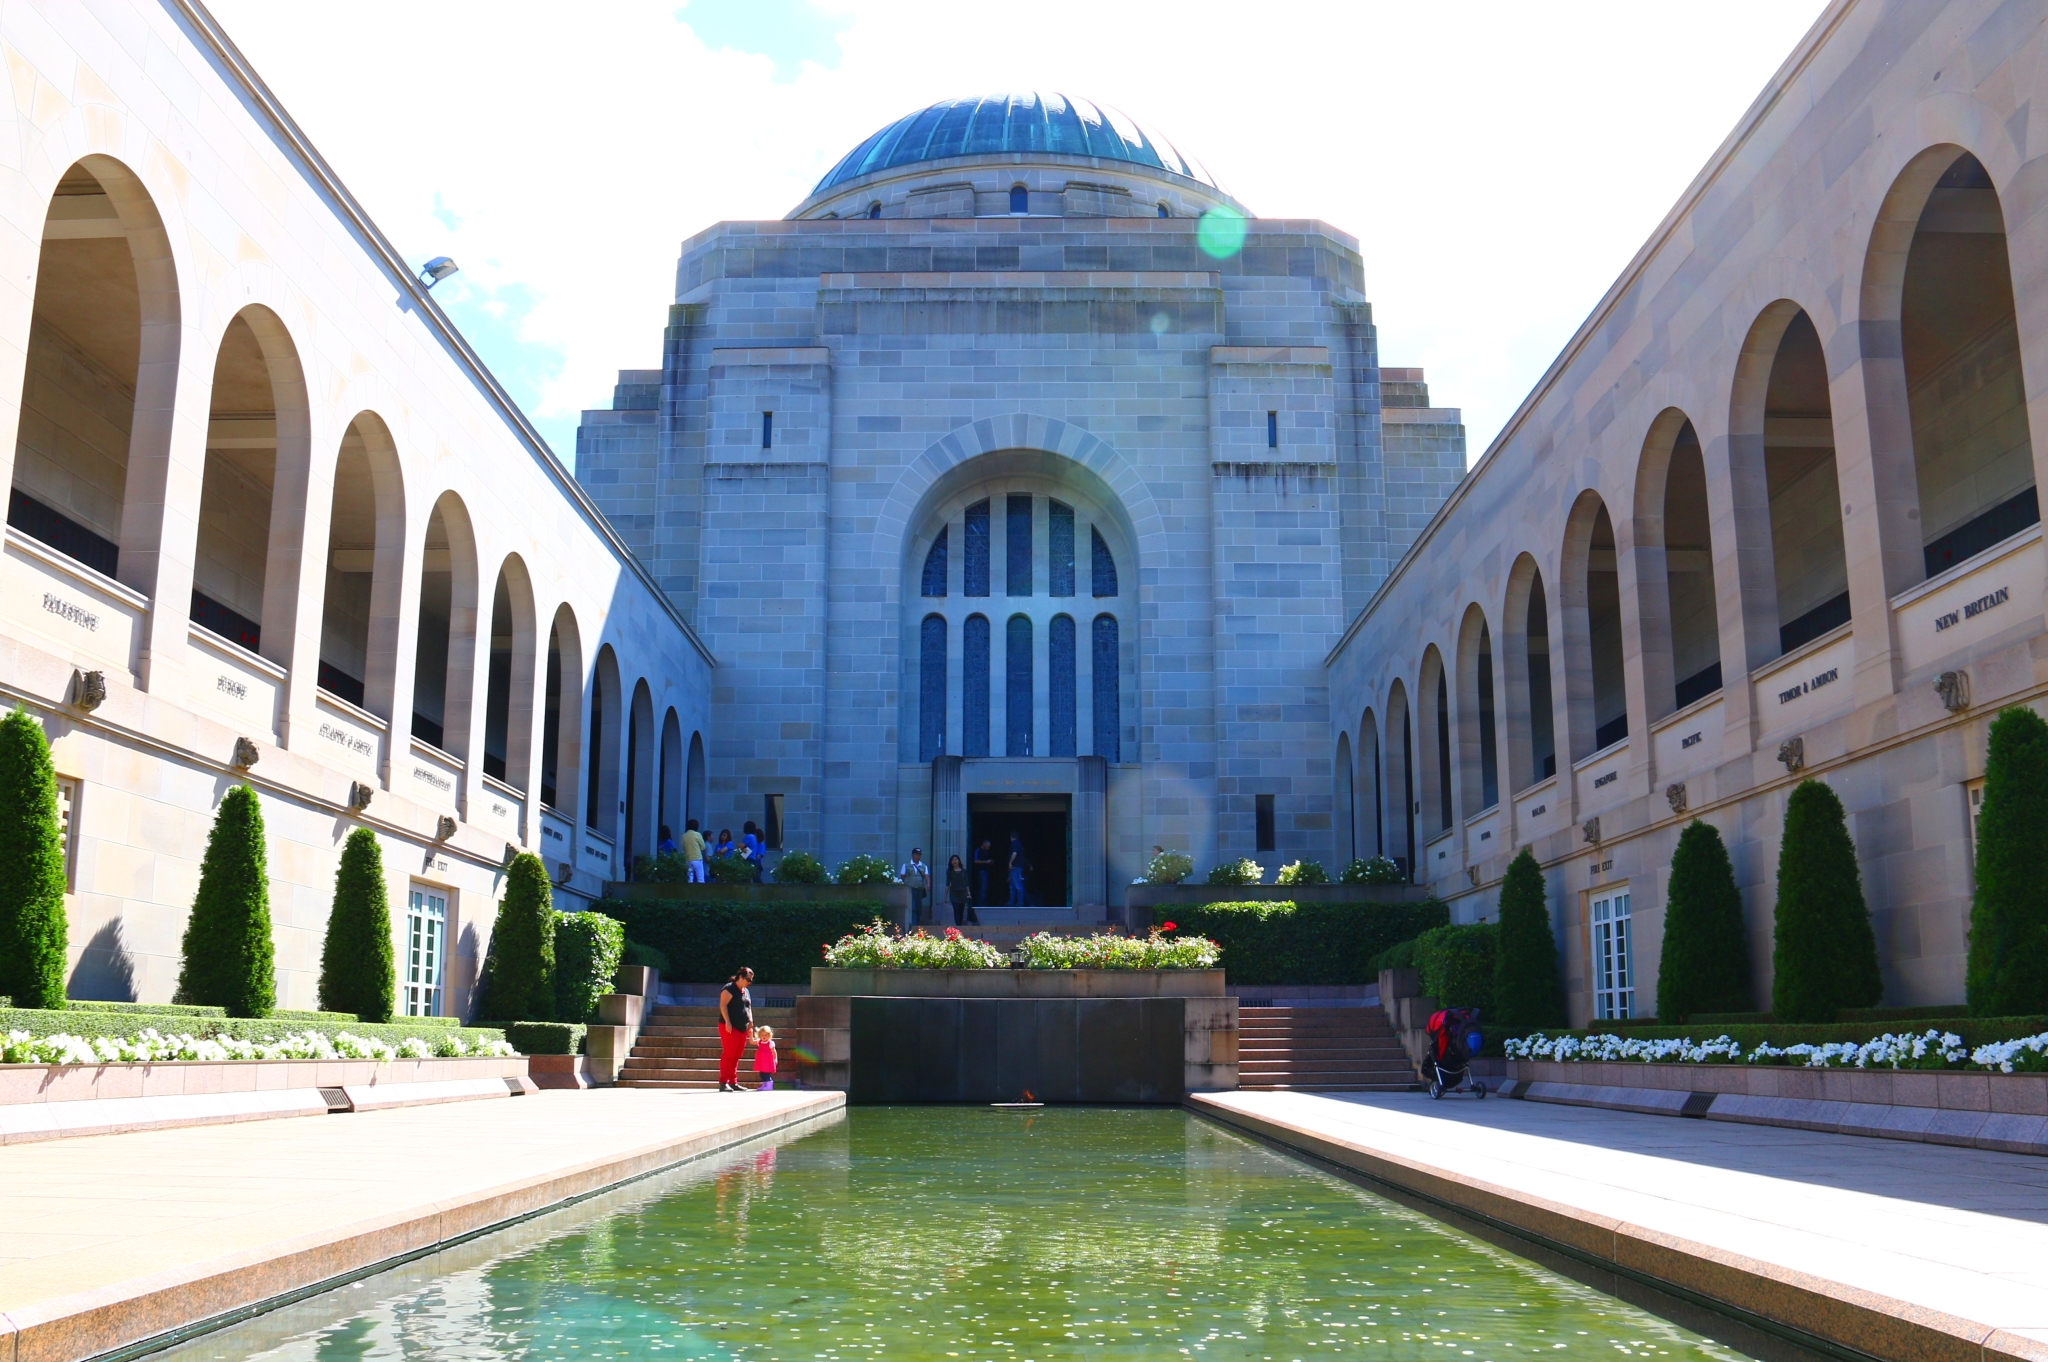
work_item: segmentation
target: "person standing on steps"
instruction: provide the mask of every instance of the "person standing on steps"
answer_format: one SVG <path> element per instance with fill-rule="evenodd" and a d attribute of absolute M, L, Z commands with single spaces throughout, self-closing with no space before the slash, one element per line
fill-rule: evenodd
<path fill-rule="evenodd" d="M 913 847 L 909 861 L 902 866 L 899 872 L 899 880 L 910 889 L 911 903 L 911 924 L 915 926 L 923 922 L 931 881 L 930 866 L 922 861 L 921 848 Z"/>
<path fill-rule="evenodd" d="M 976 893 L 971 901 L 978 903 L 993 903 L 991 885 L 996 864 L 991 841 L 985 838 L 975 850 L 972 855 Z"/>
<path fill-rule="evenodd" d="M 753 1032 L 752 1007 L 749 986 L 754 977 L 754 970 L 743 965 L 721 989 L 718 1004 L 718 1031 L 720 1047 L 719 1092 L 743 1092 L 738 1082 L 740 1061 L 746 1045 Z"/>
<path fill-rule="evenodd" d="M 957 854 L 950 856 L 945 878 L 947 894 L 952 907 L 954 927 L 971 924 L 979 926 L 979 920 L 973 905 L 968 874 Z"/>

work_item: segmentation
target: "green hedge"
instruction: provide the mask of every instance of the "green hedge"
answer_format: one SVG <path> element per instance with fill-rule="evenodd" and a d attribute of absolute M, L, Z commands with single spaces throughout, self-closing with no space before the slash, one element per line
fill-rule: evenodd
<path fill-rule="evenodd" d="M 1230 983 L 1252 985 L 1360 985 L 1377 981 L 1374 958 L 1390 947 L 1446 922 L 1448 912 L 1442 903 L 1432 900 L 1418 904 L 1333 904 L 1286 901 L 1221 903 L 1155 908 L 1153 914 L 1158 921 L 1173 920 L 1181 934 L 1201 934 L 1217 941 L 1222 948 L 1222 965 Z"/>
<path fill-rule="evenodd" d="M 1494 1007 L 1499 934 L 1496 924 L 1476 923 L 1440 926 L 1422 934 L 1416 943 L 1415 957 L 1423 995 L 1435 998 L 1441 1008 L 1474 1007 L 1481 1009 L 1483 1022 Z"/>
<path fill-rule="evenodd" d="M 191 1017 L 224 1017 L 226 1013 L 223 1007 L 165 1003 L 164 1004 L 74 999 L 67 1002 L 66 1009 L 87 1012 L 132 1014 L 141 1013 L 156 1015 L 170 1014 Z M 8 1000 L 0 999 L 0 1009 L 9 1006 Z"/>
<path fill-rule="evenodd" d="M 523 1055 L 568 1055 L 582 1052 L 587 1032 L 586 1025 L 555 1022 L 515 1022 L 505 1026 L 505 1038 Z"/>
<path fill-rule="evenodd" d="M 412 1036 L 429 1041 L 448 1035 L 455 1018 L 406 1018 L 387 1023 L 316 1024 L 279 1017 L 254 1019 L 217 1016 L 195 1016 L 188 1013 L 106 1012 L 74 1008 L 61 1010 L 0 1009 L 0 1033 L 19 1030 L 36 1037 L 61 1033 L 86 1038 L 131 1036 L 147 1028 L 165 1035 L 188 1034 L 200 1037 L 223 1035 L 251 1041 L 314 1030 L 332 1037 L 337 1031 L 393 1044 Z M 502 1028 L 460 1028 L 457 1032 L 466 1042 L 506 1038 Z"/>
<path fill-rule="evenodd" d="M 671 964 L 663 979 L 679 983 L 721 983 L 742 965 L 753 967 L 758 984 L 809 985 L 811 968 L 822 963 L 824 946 L 878 917 L 888 918 L 889 910 L 879 902 L 746 904 L 726 902 L 683 902 L 605 899 L 594 905 L 594 910 L 623 922 L 629 940 L 659 952 Z"/>
<path fill-rule="evenodd" d="M 555 973 L 555 1016 L 569 1023 L 587 1022 L 595 1018 L 598 997 L 614 991 L 626 940 L 622 923 L 601 913 L 579 912 L 556 914 L 554 932 Z"/>

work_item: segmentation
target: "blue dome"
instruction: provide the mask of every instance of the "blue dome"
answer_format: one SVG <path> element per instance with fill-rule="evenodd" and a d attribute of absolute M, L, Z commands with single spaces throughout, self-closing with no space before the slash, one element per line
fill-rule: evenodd
<path fill-rule="evenodd" d="M 1034 152 L 1102 158 L 1165 171 L 1217 187 L 1202 165 L 1182 155 L 1170 142 L 1112 109 L 1055 93 L 1027 93 L 942 101 L 894 122 L 863 141 L 818 183 L 813 195 L 875 172 L 957 156 Z"/>

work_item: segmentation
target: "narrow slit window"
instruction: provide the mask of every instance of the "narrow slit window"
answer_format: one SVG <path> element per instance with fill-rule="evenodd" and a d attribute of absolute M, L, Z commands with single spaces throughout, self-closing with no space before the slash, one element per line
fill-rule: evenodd
<path fill-rule="evenodd" d="M 1255 798 L 1255 850 L 1262 853 L 1276 850 L 1277 844 L 1275 820 L 1275 796 L 1271 794 L 1257 794 Z"/>
<path fill-rule="evenodd" d="M 1014 185 L 1009 192 L 1009 213 L 1016 215 L 1023 215 L 1029 213 L 1029 199 L 1027 187 L 1021 185 Z"/>
<path fill-rule="evenodd" d="M 763 411 L 761 418 L 761 447 L 765 450 L 773 447 L 773 411 Z"/>
<path fill-rule="evenodd" d="M 1073 508 L 1056 500 L 1048 500 L 1048 595 L 1055 597 L 1072 597 L 1075 593 L 1075 520 Z"/>
<path fill-rule="evenodd" d="M 1268 411 L 1266 415 L 1266 423 L 1267 445 L 1268 449 L 1279 449 L 1277 411 Z"/>
<path fill-rule="evenodd" d="M 1029 495 L 1012 495 L 1007 498 L 1006 521 L 1006 594 L 1012 597 L 1029 597 L 1032 593 L 1033 540 L 1032 499 Z"/>
<path fill-rule="evenodd" d="M 1006 756 L 1027 757 L 1034 755 L 1033 625 L 1030 619 L 1022 614 L 1015 614 L 1006 623 Z"/>
<path fill-rule="evenodd" d="M 963 708 L 962 755 L 970 757 L 990 756 L 991 645 L 991 627 L 986 615 L 976 614 L 968 617 L 963 628 Z"/>
<path fill-rule="evenodd" d="M 1117 618 L 1105 613 L 1093 621 L 1092 656 L 1093 684 L 1093 752 L 1111 763 L 1120 762 L 1121 711 L 1120 706 L 1120 632 Z"/>
<path fill-rule="evenodd" d="M 944 598 L 947 594 L 948 552 L 949 528 L 942 528 L 927 553 L 922 574 L 921 595 L 928 598 Z"/>
<path fill-rule="evenodd" d="M 1071 757 L 1077 755 L 1077 635 L 1075 623 L 1070 615 L 1060 614 L 1051 620 L 1048 640 L 1049 686 L 1050 756 Z"/>
<path fill-rule="evenodd" d="M 922 622 L 920 645 L 920 683 L 919 698 L 920 761 L 930 761 L 945 752 L 944 728 L 947 687 L 948 642 L 946 621 L 939 614 L 930 614 Z"/>
<path fill-rule="evenodd" d="M 990 593 L 990 502 L 985 499 L 966 508 L 964 516 L 965 552 L 963 594 L 969 597 L 987 597 Z"/>
<path fill-rule="evenodd" d="M 1091 526 L 1092 572 L 1092 595 L 1098 598 L 1118 596 L 1118 576 L 1115 561 L 1109 548 L 1099 532 Z"/>
<path fill-rule="evenodd" d="M 766 793 L 764 799 L 763 835 L 768 849 L 779 850 L 784 847 L 784 811 L 785 795 L 781 793 Z"/>

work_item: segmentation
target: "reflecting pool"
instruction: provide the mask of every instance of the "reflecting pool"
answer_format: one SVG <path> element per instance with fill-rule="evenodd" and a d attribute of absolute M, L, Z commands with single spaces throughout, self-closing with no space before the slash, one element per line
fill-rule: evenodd
<path fill-rule="evenodd" d="M 912 1359 L 1204 1358 L 1279 1362 L 1353 1356 L 1438 1362 L 1647 1358 L 1733 1362 L 1741 1354 L 1177 1109 L 1052 1109 L 1030 1116 L 977 1108 L 852 1108 L 843 1119 L 653 1180 L 201 1339 L 165 1357 L 351 1359 L 651 1358 Z"/>

